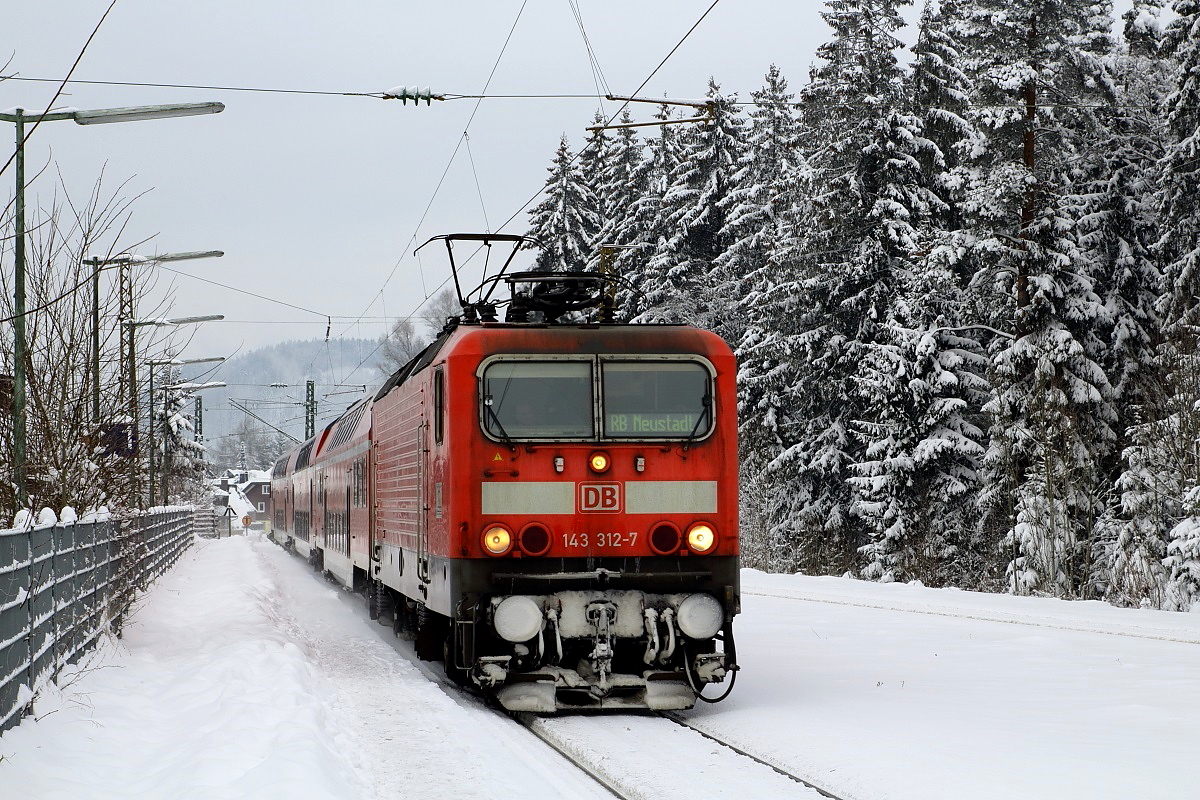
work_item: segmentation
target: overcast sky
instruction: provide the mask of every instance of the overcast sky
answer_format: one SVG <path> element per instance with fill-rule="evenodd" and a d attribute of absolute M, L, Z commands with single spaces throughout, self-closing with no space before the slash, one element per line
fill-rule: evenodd
<path fill-rule="evenodd" d="M 361 0 L 337 4 L 312 0 L 207 0 L 187 3 L 118 0 L 74 72 L 79 80 L 374 93 L 402 84 L 426 85 L 441 93 L 479 94 L 496 66 L 487 94 L 580 94 L 591 99 L 486 99 L 475 112 L 476 100 L 460 99 L 417 108 L 375 98 L 72 84 L 56 105 L 84 109 L 219 99 L 228 108 L 220 115 L 85 127 L 59 121 L 41 126 L 27 147 L 27 172 L 54 161 L 73 193 L 86 193 L 103 168 L 107 184 L 139 197 L 121 246 L 148 239 L 138 253 L 222 249 L 223 259 L 174 265 L 174 315 L 224 313 L 227 321 L 205 325 L 188 346 L 185 357 L 221 355 L 289 339 L 323 337 L 332 316 L 331 336 L 377 337 L 389 327 L 384 320 L 410 313 L 449 276 L 440 247 L 411 256 L 416 243 L 446 232 L 494 230 L 518 213 L 504 231 L 524 232 L 527 218 L 521 208 L 540 189 L 560 134 L 578 148 L 597 107 L 613 114 L 616 104 L 600 103 L 588 56 L 570 0 L 448 0 L 440 3 Z M 646 96 L 701 97 L 710 77 L 747 100 L 773 62 L 796 88 L 804 83 L 817 46 L 829 37 L 817 0 L 722 0 L 641 92 Z M 633 93 L 710 5 L 709 0 L 575 0 L 607 86 L 615 94 Z M 5 8 L 7 74 L 30 78 L 64 77 L 111 0 L 39 0 Z M 53 98 L 54 83 L 0 81 L 0 109 L 41 109 Z M 48 172 L 29 192 L 29 204 L 48 203 L 56 179 Z M 647 120 L 653 107 L 641 106 L 634 113 Z M 466 129 L 470 141 L 451 159 Z M 11 167 L 0 179 L 11 186 Z M 237 288 L 218 288 L 199 277 Z"/>

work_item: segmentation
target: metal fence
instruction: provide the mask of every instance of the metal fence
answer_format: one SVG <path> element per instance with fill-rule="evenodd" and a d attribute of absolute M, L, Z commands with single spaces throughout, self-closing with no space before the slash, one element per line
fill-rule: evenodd
<path fill-rule="evenodd" d="M 30 708 L 34 695 L 66 665 L 75 662 L 105 629 L 119 633 L 124 616 L 137 593 L 172 566 L 193 541 L 198 526 L 211 528 L 211 510 L 179 507 L 125 516 L 72 522 L 14 530 L 0 530 L 0 733 L 19 723 L 22 713 Z"/>

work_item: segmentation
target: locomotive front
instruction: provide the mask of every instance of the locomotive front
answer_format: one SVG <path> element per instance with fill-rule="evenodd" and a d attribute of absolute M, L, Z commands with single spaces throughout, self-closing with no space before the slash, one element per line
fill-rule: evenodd
<path fill-rule="evenodd" d="M 721 683 L 737 669 L 732 624 L 739 607 L 735 363 L 728 346 L 715 335 L 684 326 L 482 324 L 460 327 L 446 347 L 449 418 L 460 429 L 444 432 L 450 447 L 430 466 L 448 487 L 445 517 L 457 523 L 444 540 L 458 560 L 446 657 L 448 671 L 491 691 L 508 709 L 547 712 L 563 708 L 690 708 L 708 683 Z"/>

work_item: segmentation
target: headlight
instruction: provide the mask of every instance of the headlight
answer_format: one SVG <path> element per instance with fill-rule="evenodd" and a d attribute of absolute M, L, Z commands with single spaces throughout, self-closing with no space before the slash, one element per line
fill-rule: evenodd
<path fill-rule="evenodd" d="M 512 535 L 504 526 L 494 525 L 488 528 L 484 533 L 482 539 L 483 546 L 490 554 L 498 556 L 505 554 L 511 549 L 512 543 Z"/>
<path fill-rule="evenodd" d="M 596 473 L 603 473 L 607 471 L 610 465 L 610 459 L 606 452 L 593 452 L 589 458 L 589 466 L 592 471 Z"/>
<path fill-rule="evenodd" d="M 707 639 L 712 637 L 720 630 L 723 620 L 723 610 L 718 600 L 710 594 L 698 593 L 687 596 L 678 607 L 677 620 L 679 627 L 686 636 L 695 639 Z"/>
<path fill-rule="evenodd" d="M 713 550 L 716 544 L 716 533 L 713 527 L 706 523 L 698 523 L 691 526 L 688 530 L 687 537 L 688 545 L 696 554 L 705 554 Z"/>
<path fill-rule="evenodd" d="M 529 641 L 541 631 L 543 621 L 542 610 L 532 598 L 525 596 L 511 596 L 503 599 L 496 605 L 493 614 L 493 625 L 498 635 L 507 641 L 517 643 Z"/>

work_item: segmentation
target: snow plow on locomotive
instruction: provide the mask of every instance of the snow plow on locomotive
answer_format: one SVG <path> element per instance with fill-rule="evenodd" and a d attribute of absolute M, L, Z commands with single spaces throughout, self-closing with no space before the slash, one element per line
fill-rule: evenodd
<path fill-rule="evenodd" d="M 606 305 L 605 277 L 519 272 L 505 277 L 513 296 L 504 322 L 487 299 L 463 303 L 464 315 L 378 390 L 276 464 L 272 489 L 276 535 L 338 581 L 366 592 L 373 617 L 391 618 L 398 633 L 413 637 L 419 658 L 443 661 L 450 677 L 491 692 L 506 709 L 548 713 L 563 709 L 690 708 L 709 683 L 732 682 L 737 669 L 732 623 L 739 609 L 735 363 L 727 344 L 711 333 L 685 326 L 578 322 L 579 312 Z M 456 240 L 521 242 L 508 235 L 462 234 L 444 238 L 449 251 Z"/>

